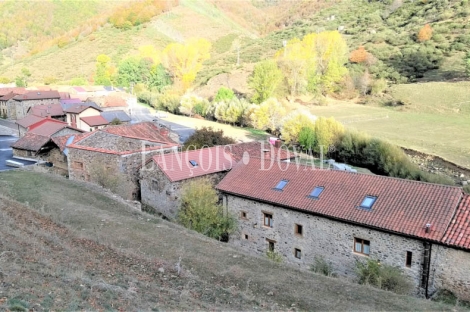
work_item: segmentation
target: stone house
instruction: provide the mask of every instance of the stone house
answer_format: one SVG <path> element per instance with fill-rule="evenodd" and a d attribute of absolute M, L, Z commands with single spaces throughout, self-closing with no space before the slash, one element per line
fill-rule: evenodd
<path fill-rule="evenodd" d="M 56 91 L 30 91 L 24 94 L 17 95 L 7 102 L 7 106 L 8 118 L 13 119 L 20 119 L 26 116 L 29 109 L 32 107 L 40 105 L 47 105 L 60 104 L 60 94 Z"/>
<path fill-rule="evenodd" d="M 121 96 L 117 93 L 113 93 L 108 95 L 102 96 L 95 96 L 87 98 L 87 101 L 91 101 L 97 103 L 99 107 L 100 107 L 102 111 L 110 111 L 121 110 L 128 114 L 130 113 L 129 108 L 129 106 L 125 98 Z"/>
<path fill-rule="evenodd" d="M 238 231 L 230 237 L 229 243 L 253 253 L 265 253 L 269 250 L 279 253 L 285 261 L 306 269 L 314 263 L 315 257 L 320 257 L 330 263 L 337 274 L 344 277 L 354 279 L 356 262 L 371 259 L 402 268 L 414 286 L 413 293 L 428 297 L 438 289 L 448 289 L 464 300 L 470 300 L 470 228 L 469 224 L 470 200 L 468 195 L 464 195 L 461 188 L 386 177 L 331 170 L 322 170 L 293 163 L 278 163 L 267 170 L 260 159 L 252 159 L 248 162 L 237 164 L 216 187 L 223 195 L 224 208 L 238 218 Z"/>
<path fill-rule="evenodd" d="M 29 115 L 33 115 L 43 117 L 50 117 L 50 118 L 65 122 L 66 120 L 66 115 L 62 108 L 62 104 L 52 104 L 50 105 L 41 105 L 32 107 L 28 110 L 27 114 Z"/>
<path fill-rule="evenodd" d="M 209 178 L 215 186 L 224 176 L 226 172 L 231 169 L 235 162 L 231 155 L 225 151 L 223 145 L 210 148 L 174 153 L 155 155 L 140 171 L 141 201 L 145 210 L 158 213 L 169 219 L 175 219 L 180 205 L 180 193 L 181 187 L 184 182 L 204 176 Z"/>
<path fill-rule="evenodd" d="M 98 116 L 93 116 L 81 117 L 80 119 L 83 127 L 84 126 L 88 126 L 88 131 L 92 131 L 96 130 L 101 129 L 108 125 L 109 123 L 107 120 L 100 115 L 96 115 Z"/>
<path fill-rule="evenodd" d="M 96 166 L 103 166 L 111 173 L 120 173 L 124 175 L 128 181 L 132 183 L 134 187 L 132 191 L 133 195 L 137 200 L 140 196 L 138 179 L 139 175 L 139 170 L 148 159 L 159 153 L 164 153 L 176 151 L 180 146 L 168 137 L 168 132 L 164 129 L 160 129 L 150 122 L 145 122 L 130 125 L 109 126 L 103 129 L 100 129 L 75 138 L 71 144 L 67 145 L 69 178 L 73 180 L 78 180 L 93 181 L 93 176 Z"/>
<path fill-rule="evenodd" d="M 8 107 L 7 102 L 11 100 L 12 100 L 12 98 L 20 94 L 22 94 L 26 93 L 26 92 L 25 88 L 19 87 L 8 87 L 4 88 L 0 88 L 0 117 L 7 116 L 8 118 Z"/>
<path fill-rule="evenodd" d="M 23 118 L 16 121 L 15 123 L 17 124 L 18 128 L 18 135 L 20 138 L 24 136 L 26 134 L 30 127 L 42 121 L 46 120 L 46 118 L 34 115 L 27 115 L 27 116 Z"/>
<path fill-rule="evenodd" d="M 267 167 L 273 162 L 278 160 L 283 161 L 289 161 L 296 158 L 294 153 L 275 147 L 263 141 L 254 141 L 222 146 L 217 146 L 209 148 L 155 156 L 141 170 L 140 182 L 141 186 L 141 200 L 143 205 L 150 211 L 156 212 L 163 215 L 167 218 L 172 219 L 176 217 L 180 204 L 180 191 L 182 183 L 188 180 L 203 176 L 208 177 L 215 185 L 222 179 L 235 163 L 252 158 L 261 158 Z"/>
<path fill-rule="evenodd" d="M 99 120 L 95 120 L 96 118 L 89 119 L 89 117 L 96 117 L 101 115 L 101 109 L 93 102 L 86 102 L 84 103 L 80 103 L 62 104 L 64 111 L 66 115 L 66 121 L 70 126 L 75 127 L 84 131 L 89 131 L 98 130 L 94 127 L 101 128 L 108 122 L 99 117 Z M 88 122 L 84 121 L 83 118 L 88 118 Z M 96 126 L 96 122 L 101 124 Z M 93 126 L 89 125 L 91 122 Z"/>

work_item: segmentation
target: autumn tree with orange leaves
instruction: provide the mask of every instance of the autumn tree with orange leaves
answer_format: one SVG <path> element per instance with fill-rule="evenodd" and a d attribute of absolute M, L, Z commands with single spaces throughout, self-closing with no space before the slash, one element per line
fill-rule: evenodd
<path fill-rule="evenodd" d="M 427 24 L 422 28 L 421 29 L 418 34 L 418 41 L 422 42 L 427 41 L 431 39 L 433 30 L 429 24 Z"/>
<path fill-rule="evenodd" d="M 362 63 L 366 62 L 369 56 L 369 54 L 365 48 L 363 47 L 365 46 L 360 46 L 359 48 L 351 52 L 349 58 L 350 62 L 355 63 Z"/>

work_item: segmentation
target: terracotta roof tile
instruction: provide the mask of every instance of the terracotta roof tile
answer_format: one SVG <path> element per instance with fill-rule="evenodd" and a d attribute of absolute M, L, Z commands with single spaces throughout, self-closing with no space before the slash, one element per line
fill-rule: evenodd
<path fill-rule="evenodd" d="M 101 130 L 109 133 L 125 137 L 143 140 L 154 142 L 174 144 L 177 143 L 168 138 L 167 133 L 163 134 L 161 130 L 156 125 L 151 122 L 141 122 L 141 123 L 122 125 L 113 126 L 109 126 Z"/>
<path fill-rule="evenodd" d="M 10 93 L 13 93 L 17 95 L 19 94 L 23 94 L 27 92 L 28 92 L 25 88 L 21 87 L 8 87 L 6 88 L 0 88 L 0 96 L 3 96 Z"/>
<path fill-rule="evenodd" d="M 62 108 L 61 104 L 52 104 L 50 105 L 41 105 L 35 106 L 30 109 L 31 114 L 38 116 L 45 117 L 50 116 L 52 117 L 65 115 L 65 114 Z"/>
<path fill-rule="evenodd" d="M 170 181 L 174 182 L 196 177 L 230 170 L 235 162 L 229 153 L 225 152 L 223 145 L 214 147 L 197 150 L 153 156 L 153 160 L 162 172 L 167 176 Z M 194 161 L 195 167 L 189 161 Z"/>
<path fill-rule="evenodd" d="M 46 119 L 46 118 L 34 115 L 28 115 L 23 118 L 16 121 L 16 124 L 20 125 L 22 127 L 27 128 L 37 123 Z"/>
<path fill-rule="evenodd" d="M 470 249 L 470 195 L 465 194 L 458 208 L 454 217 L 451 222 L 447 231 L 442 240 L 443 243 L 449 245 L 467 249 Z"/>
<path fill-rule="evenodd" d="M 83 132 L 82 130 L 78 129 L 68 126 L 68 124 L 64 122 L 49 118 L 46 118 L 46 119 L 38 122 L 30 127 L 28 133 L 30 132 L 33 133 L 49 137 L 56 133 L 64 128 L 69 128 L 77 131 L 78 132 Z"/>
<path fill-rule="evenodd" d="M 96 116 L 82 117 L 81 120 L 91 127 L 95 126 L 108 125 L 109 123 L 107 120 L 100 115 L 98 115 Z"/>
<path fill-rule="evenodd" d="M 285 207 L 308 212 L 352 223 L 360 224 L 389 231 L 436 241 L 440 241 L 462 196 L 461 188 L 379 176 L 353 173 L 331 170 L 321 170 L 292 163 L 271 163 L 260 159 L 251 159 L 246 165 L 242 162 L 236 165 L 218 185 L 218 189 L 225 192 Z M 366 196 L 377 196 L 371 210 L 358 208 Z M 316 186 L 325 187 L 318 200 L 313 199 L 308 196 Z M 274 190 L 278 182 L 284 179 L 289 181 L 282 191 Z M 426 224 L 432 224 L 428 234 L 425 230 Z"/>
<path fill-rule="evenodd" d="M 68 134 L 68 135 L 52 137 L 52 141 L 58 146 L 61 152 L 63 152 L 66 146 L 67 140 L 74 134 Z"/>
<path fill-rule="evenodd" d="M 12 148 L 37 152 L 38 151 L 45 145 L 50 141 L 50 138 L 46 136 L 40 135 L 33 133 L 26 133 L 25 135 L 13 144 L 11 146 Z"/>
<path fill-rule="evenodd" d="M 60 96 L 59 92 L 55 91 L 29 91 L 27 93 L 15 96 L 13 100 L 22 101 L 29 100 L 48 99 L 60 99 Z"/>

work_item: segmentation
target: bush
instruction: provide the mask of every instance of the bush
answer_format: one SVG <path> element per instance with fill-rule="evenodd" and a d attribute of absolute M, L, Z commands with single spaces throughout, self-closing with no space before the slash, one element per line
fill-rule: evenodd
<path fill-rule="evenodd" d="M 171 113 L 178 113 L 179 111 L 180 101 L 180 97 L 176 92 L 171 90 L 168 90 L 163 93 L 159 95 L 157 100 L 159 107 L 163 108 L 164 109 Z"/>
<path fill-rule="evenodd" d="M 314 129 L 307 127 L 303 127 L 299 133 L 298 140 L 298 141 L 300 145 L 303 150 L 312 150 L 315 143 L 315 133 Z"/>
<path fill-rule="evenodd" d="M 220 240 L 228 241 L 228 235 L 233 232 L 236 227 L 236 221 L 234 217 L 230 215 L 224 215 L 222 206 L 218 205 L 218 196 L 210 180 L 206 178 L 202 178 L 186 182 L 182 187 L 181 204 L 180 211 L 178 215 L 178 219 L 181 224 L 187 228 L 191 229 L 210 237 Z"/>
<path fill-rule="evenodd" d="M 283 259 L 281 254 L 278 253 L 272 250 L 268 250 L 266 253 L 266 254 L 268 258 L 269 259 L 276 263 L 281 263 Z"/>
<path fill-rule="evenodd" d="M 412 287 L 411 283 L 403 273 L 400 268 L 380 263 L 380 261 L 369 259 L 364 263 L 358 260 L 356 263 L 356 270 L 359 280 L 358 279 L 359 284 L 370 285 L 385 290 L 394 292 L 398 294 L 407 294 L 411 291 Z"/>
<path fill-rule="evenodd" d="M 89 170 L 90 174 L 90 180 L 99 185 L 103 187 L 120 196 L 125 199 L 132 199 L 133 196 L 133 192 L 135 188 L 131 182 L 127 180 L 126 176 L 115 169 L 116 168 L 108 167 L 103 163 L 95 161 L 90 164 Z"/>
<path fill-rule="evenodd" d="M 247 101 L 243 99 L 238 99 L 236 97 L 228 101 L 224 101 L 216 103 L 215 111 L 214 112 L 214 116 L 217 120 L 227 122 L 232 124 L 236 124 L 243 125 L 243 117 L 245 112 L 250 105 Z"/>
<path fill-rule="evenodd" d="M 381 79 L 374 80 L 371 85 L 371 95 L 378 95 L 383 93 L 387 88 L 387 82 L 385 79 L 381 78 Z"/>
<path fill-rule="evenodd" d="M 196 130 L 188 139 L 183 146 L 183 150 L 192 150 L 220 145 L 234 144 L 236 142 L 232 138 L 224 136 L 222 129 L 217 131 L 210 127 L 204 127 Z"/>
<path fill-rule="evenodd" d="M 316 117 L 312 115 L 307 111 L 298 111 L 298 110 L 291 113 L 282 120 L 281 132 L 282 138 L 287 144 L 291 143 L 295 143 L 299 142 L 299 134 L 303 128 L 307 128 L 314 129 Z"/>
<path fill-rule="evenodd" d="M 196 113 L 195 110 L 196 105 L 199 105 L 199 107 L 204 107 L 209 105 L 205 104 L 206 100 L 201 97 L 198 96 L 193 94 L 185 94 L 181 99 L 179 108 L 179 112 L 183 114 L 191 117 L 192 115 Z"/>
<path fill-rule="evenodd" d="M 215 102 L 228 101 L 234 98 L 235 94 L 234 93 L 231 89 L 224 87 L 220 87 L 213 101 Z"/>
<path fill-rule="evenodd" d="M 315 272 L 316 273 L 331 277 L 335 277 L 338 275 L 337 274 L 333 272 L 333 267 L 331 263 L 332 262 L 328 262 L 321 256 L 315 256 L 314 258 L 314 262 L 310 267 L 311 271 Z"/>

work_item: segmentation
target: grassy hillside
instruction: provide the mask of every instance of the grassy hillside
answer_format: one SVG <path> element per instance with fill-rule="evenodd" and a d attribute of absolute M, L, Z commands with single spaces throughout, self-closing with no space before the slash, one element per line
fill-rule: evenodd
<path fill-rule="evenodd" d="M 0 251 L 2 289 L 0 309 L 21 311 L 31 309 L 38 311 L 55 310 L 146 310 L 320 310 L 431 311 L 458 310 L 459 308 L 382 291 L 354 284 L 342 279 L 329 278 L 271 262 L 264 258 L 252 257 L 226 245 L 150 215 L 140 213 L 114 198 L 95 191 L 86 185 L 50 175 L 20 171 L 0 174 Z M 182 270 L 179 276 L 175 267 L 179 259 Z M 9 201 L 5 196 L 12 198 L 22 204 Z"/>

